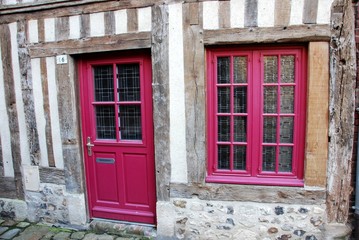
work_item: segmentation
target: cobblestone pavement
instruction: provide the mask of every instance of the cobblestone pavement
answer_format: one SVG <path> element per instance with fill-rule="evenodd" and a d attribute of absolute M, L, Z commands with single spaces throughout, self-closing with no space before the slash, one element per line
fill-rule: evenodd
<path fill-rule="evenodd" d="M 8 240 L 12 239 L 17 240 L 146 240 L 155 239 L 152 237 L 139 236 L 128 234 L 124 231 L 118 231 L 116 234 L 113 230 L 111 233 L 105 231 L 83 230 L 79 230 L 64 228 L 56 227 L 39 223 L 20 222 L 16 222 L 12 220 L 8 220 L 0 219 L 0 240 Z"/>

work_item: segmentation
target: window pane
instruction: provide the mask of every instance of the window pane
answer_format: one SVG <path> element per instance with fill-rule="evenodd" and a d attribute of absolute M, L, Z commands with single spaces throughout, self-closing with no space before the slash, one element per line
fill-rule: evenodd
<path fill-rule="evenodd" d="M 115 111 L 113 106 L 97 106 L 95 107 L 96 121 L 96 126 L 97 138 L 100 139 L 116 139 L 115 115 Z"/>
<path fill-rule="evenodd" d="M 106 101 L 114 101 L 113 71 L 113 69 L 112 65 L 108 65 L 104 66 L 99 66 L 93 67 L 94 85 L 95 97 L 95 101 L 101 102 Z"/>
<path fill-rule="evenodd" d="M 273 117 L 264 117 L 263 130 L 263 142 L 266 143 L 276 143 L 276 130 L 277 118 Z"/>
<path fill-rule="evenodd" d="M 273 146 L 263 146 L 263 165 L 262 167 L 263 171 L 275 171 L 276 153 L 276 148 Z"/>
<path fill-rule="evenodd" d="M 125 140 L 140 140 L 142 139 L 141 118 L 141 107 L 138 105 L 123 105 L 119 107 L 120 130 L 120 139 Z"/>
<path fill-rule="evenodd" d="M 228 116 L 219 116 L 218 119 L 218 141 L 225 142 L 229 142 L 230 140 L 230 117 Z"/>
<path fill-rule="evenodd" d="M 234 117 L 234 141 L 237 142 L 246 142 L 246 137 L 247 121 L 246 117 Z"/>
<path fill-rule="evenodd" d="M 234 112 L 237 113 L 246 113 L 247 111 L 247 87 L 245 86 L 242 86 L 238 87 L 234 87 Z"/>
<path fill-rule="evenodd" d="M 218 90 L 218 113 L 229 113 L 230 111 L 230 88 L 228 87 L 219 87 Z"/>
<path fill-rule="evenodd" d="M 264 87 L 264 113 L 277 113 L 277 87 L 273 86 L 268 86 Z"/>
<path fill-rule="evenodd" d="M 278 81 L 278 57 L 276 56 L 265 56 L 264 59 L 264 83 L 277 83 Z"/>
<path fill-rule="evenodd" d="M 247 81 L 247 57 L 234 57 L 234 83 L 246 83 Z"/>
<path fill-rule="evenodd" d="M 226 145 L 218 145 L 218 169 L 230 169 L 230 146 Z"/>
<path fill-rule="evenodd" d="M 217 83 L 220 84 L 230 83 L 230 57 L 218 57 L 217 60 Z"/>
<path fill-rule="evenodd" d="M 284 86 L 286 87 L 281 87 L 280 99 L 280 103 L 281 113 L 294 113 L 294 87 L 292 86 Z"/>
<path fill-rule="evenodd" d="M 239 146 L 235 145 L 234 148 L 234 157 L 233 168 L 236 170 L 246 170 L 246 146 Z"/>
<path fill-rule="evenodd" d="M 279 172 L 292 172 L 292 147 L 280 147 L 279 156 Z"/>
<path fill-rule="evenodd" d="M 125 64 L 121 65 L 118 65 L 118 88 L 119 100 L 122 101 L 140 101 L 140 83 L 139 64 Z"/>
<path fill-rule="evenodd" d="M 295 73 L 294 69 L 295 63 L 294 59 L 295 59 L 293 55 L 289 56 L 281 56 L 281 82 L 284 83 L 294 83 L 294 75 Z"/>
<path fill-rule="evenodd" d="M 294 120 L 293 122 L 293 117 L 281 117 L 280 120 L 280 143 L 293 143 L 293 127 Z"/>

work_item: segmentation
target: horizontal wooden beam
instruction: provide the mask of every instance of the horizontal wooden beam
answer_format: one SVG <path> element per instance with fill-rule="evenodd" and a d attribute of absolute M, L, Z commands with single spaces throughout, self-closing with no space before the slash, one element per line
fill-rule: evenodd
<path fill-rule="evenodd" d="M 68 40 L 57 42 L 40 43 L 29 47 L 29 51 L 31 58 L 45 57 L 58 55 L 63 54 L 78 54 L 98 52 L 135 49 L 150 48 L 151 46 L 151 32 L 139 32 L 137 33 L 132 33 L 110 36 L 90 38 L 81 39 L 77 40 Z"/>
<path fill-rule="evenodd" d="M 204 36 L 204 44 L 207 45 L 238 44 L 269 43 L 300 42 L 323 41 L 330 41 L 330 34 L 331 34 L 329 25 L 299 25 L 297 26 L 278 27 L 264 28 L 252 28 L 209 30 L 205 30 L 203 34 Z"/>
<path fill-rule="evenodd" d="M 40 177 L 40 182 L 43 183 L 51 183 L 61 185 L 65 185 L 65 174 L 63 169 L 51 168 L 46 167 L 42 167 L 39 169 Z"/>
<path fill-rule="evenodd" d="M 11 177 L 0 177 L 0 198 L 5 198 L 16 199 L 17 197 L 17 191 L 15 181 L 15 179 Z"/>
<path fill-rule="evenodd" d="M 238 185 L 212 184 L 204 184 L 206 185 L 196 184 L 189 185 L 183 184 L 171 184 L 170 197 L 173 198 L 191 198 L 195 196 L 202 200 L 234 201 L 244 201 L 268 203 L 309 204 L 325 204 L 326 192 L 324 188 L 322 189 L 309 190 L 301 188 L 289 187 L 278 187 L 260 186 Z"/>

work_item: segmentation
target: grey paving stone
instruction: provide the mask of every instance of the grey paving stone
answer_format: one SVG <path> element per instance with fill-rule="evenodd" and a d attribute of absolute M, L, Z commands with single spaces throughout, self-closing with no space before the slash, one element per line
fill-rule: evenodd
<path fill-rule="evenodd" d="M 21 234 L 13 239 L 15 240 L 36 240 L 40 239 L 44 236 L 49 232 L 50 227 L 42 225 L 32 225 L 24 230 L 24 231 L 20 233 Z"/>
<path fill-rule="evenodd" d="M 86 232 L 79 231 L 81 232 L 76 232 L 72 233 L 71 238 L 71 239 L 75 239 L 79 240 L 83 239 L 86 233 Z"/>
<path fill-rule="evenodd" d="M 11 227 L 15 225 L 17 223 L 15 221 L 11 220 L 5 220 L 2 224 L 2 226 Z"/>
<path fill-rule="evenodd" d="M 10 230 L 9 230 L 5 232 L 5 233 L 0 236 L 0 239 L 13 239 L 21 230 L 22 229 L 15 228 Z"/>
<path fill-rule="evenodd" d="M 40 239 L 43 240 L 51 240 L 52 238 L 56 233 L 55 232 L 51 232 L 51 231 L 47 233 Z"/>
<path fill-rule="evenodd" d="M 26 222 L 21 222 L 17 224 L 16 227 L 21 228 L 25 228 L 31 225 L 30 223 Z"/>
<path fill-rule="evenodd" d="M 91 233 L 86 235 L 85 236 L 83 239 L 84 240 L 114 240 L 114 236 L 107 235 L 103 234 L 104 235 L 99 235 Z"/>
<path fill-rule="evenodd" d="M 0 235 L 9 229 L 8 228 L 8 227 L 0 227 Z"/>
<path fill-rule="evenodd" d="M 60 232 L 56 234 L 53 238 L 53 240 L 69 240 L 70 238 L 71 233 L 69 232 Z"/>

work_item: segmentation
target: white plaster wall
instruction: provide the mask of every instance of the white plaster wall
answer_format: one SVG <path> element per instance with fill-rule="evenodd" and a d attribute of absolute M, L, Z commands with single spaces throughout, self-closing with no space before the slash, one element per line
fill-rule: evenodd
<path fill-rule="evenodd" d="M 90 36 L 94 37 L 103 36 L 105 35 L 105 29 L 104 16 L 104 12 L 98 12 L 100 13 L 96 13 L 90 14 Z"/>
<path fill-rule="evenodd" d="M 115 33 L 118 34 L 127 33 L 127 14 L 126 10 L 119 10 L 114 12 L 115 18 Z"/>
<path fill-rule="evenodd" d="M 21 78 L 20 74 L 21 74 L 19 62 L 17 36 L 17 22 L 9 24 L 11 43 L 11 52 L 12 58 L 13 74 L 14 84 L 16 99 L 16 105 L 18 120 L 19 127 L 20 143 L 20 148 L 22 163 L 24 165 L 30 165 L 31 161 L 30 162 L 29 146 L 27 136 L 26 124 L 25 119 L 24 106 L 22 96 Z"/>
<path fill-rule="evenodd" d="M 244 27 L 244 23 L 245 5 L 245 0 L 231 0 L 230 3 L 230 14 L 231 28 L 242 28 Z"/>
<path fill-rule="evenodd" d="M 47 152 L 46 133 L 46 122 L 43 105 L 42 80 L 41 78 L 40 59 L 36 58 L 31 60 L 31 67 L 32 75 L 33 89 L 34 99 L 34 105 L 36 121 L 38 135 L 39 137 L 39 143 L 41 155 L 40 164 L 42 166 L 48 167 L 48 156 Z"/>
<path fill-rule="evenodd" d="M 10 5 L 17 4 L 17 0 L 2 0 L 3 5 Z"/>
<path fill-rule="evenodd" d="M 62 151 L 62 143 L 60 129 L 58 109 L 57 93 L 56 76 L 55 61 L 55 57 L 46 57 L 46 65 L 48 81 L 48 88 L 49 98 L 50 113 L 51 125 L 52 138 L 53 146 L 53 150 L 55 162 L 56 167 L 62 169 L 64 168 L 63 156 Z"/>
<path fill-rule="evenodd" d="M 38 21 L 36 20 L 29 20 L 28 23 L 28 38 L 30 43 L 38 43 Z"/>
<path fill-rule="evenodd" d="M 258 27 L 272 27 L 274 26 L 275 6 L 275 0 L 258 0 Z"/>
<path fill-rule="evenodd" d="M 1 111 L 0 118 L 0 133 L 2 152 L 4 175 L 6 177 L 14 177 L 14 172 L 12 155 L 11 148 L 11 137 L 10 133 L 9 122 L 6 106 L 5 93 L 4 85 L 4 81 L 3 64 L 1 56 L 0 59 L 0 113 Z M 0 56 L 2 55 L 1 52 L 1 47 L 0 50 Z"/>
<path fill-rule="evenodd" d="M 144 31 L 151 31 L 151 22 L 152 22 L 151 18 L 152 16 L 151 11 L 151 7 L 148 7 L 144 8 L 140 8 L 136 11 L 138 11 L 138 30 L 139 32 Z"/>
<path fill-rule="evenodd" d="M 304 0 L 292 0 L 291 11 L 290 17 L 290 21 L 289 25 L 299 25 L 303 24 L 303 14 L 304 4 Z"/>
<path fill-rule="evenodd" d="M 217 1 L 206 1 L 208 2 L 203 2 L 203 28 L 206 29 L 218 29 L 219 27 L 219 16 L 218 12 L 219 8 L 219 2 Z"/>
<path fill-rule="evenodd" d="M 185 101 L 184 78 L 184 65 L 183 44 L 182 3 L 169 5 L 169 72 L 170 106 L 170 145 L 171 167 L 171 181 L 174 182 L 187 183 L 187 171 L 186 148 L 186 136 L 185 129 L 186 131 L 185 116 Z"/>
<path fill-rule="evenodd" d="M 46 18 L 48 19 L 44 19 L 44 24 L 45 40 L 46 42 L 50 42 L 55 41 L 55 18 Z"/>
<path fill-rule="evenodd" d="M 333 0 L 318 0 L 318 9 L 317 20 L 317 24 L 328 24 L 330 23 L 331 7 Z"/>
<path fill-rule="evenodd" d="M 79 39 L 80 37 L 80 16 L 76 15 L 74 16 L 70 16 L 69 19 L 69 39 Z"/>

